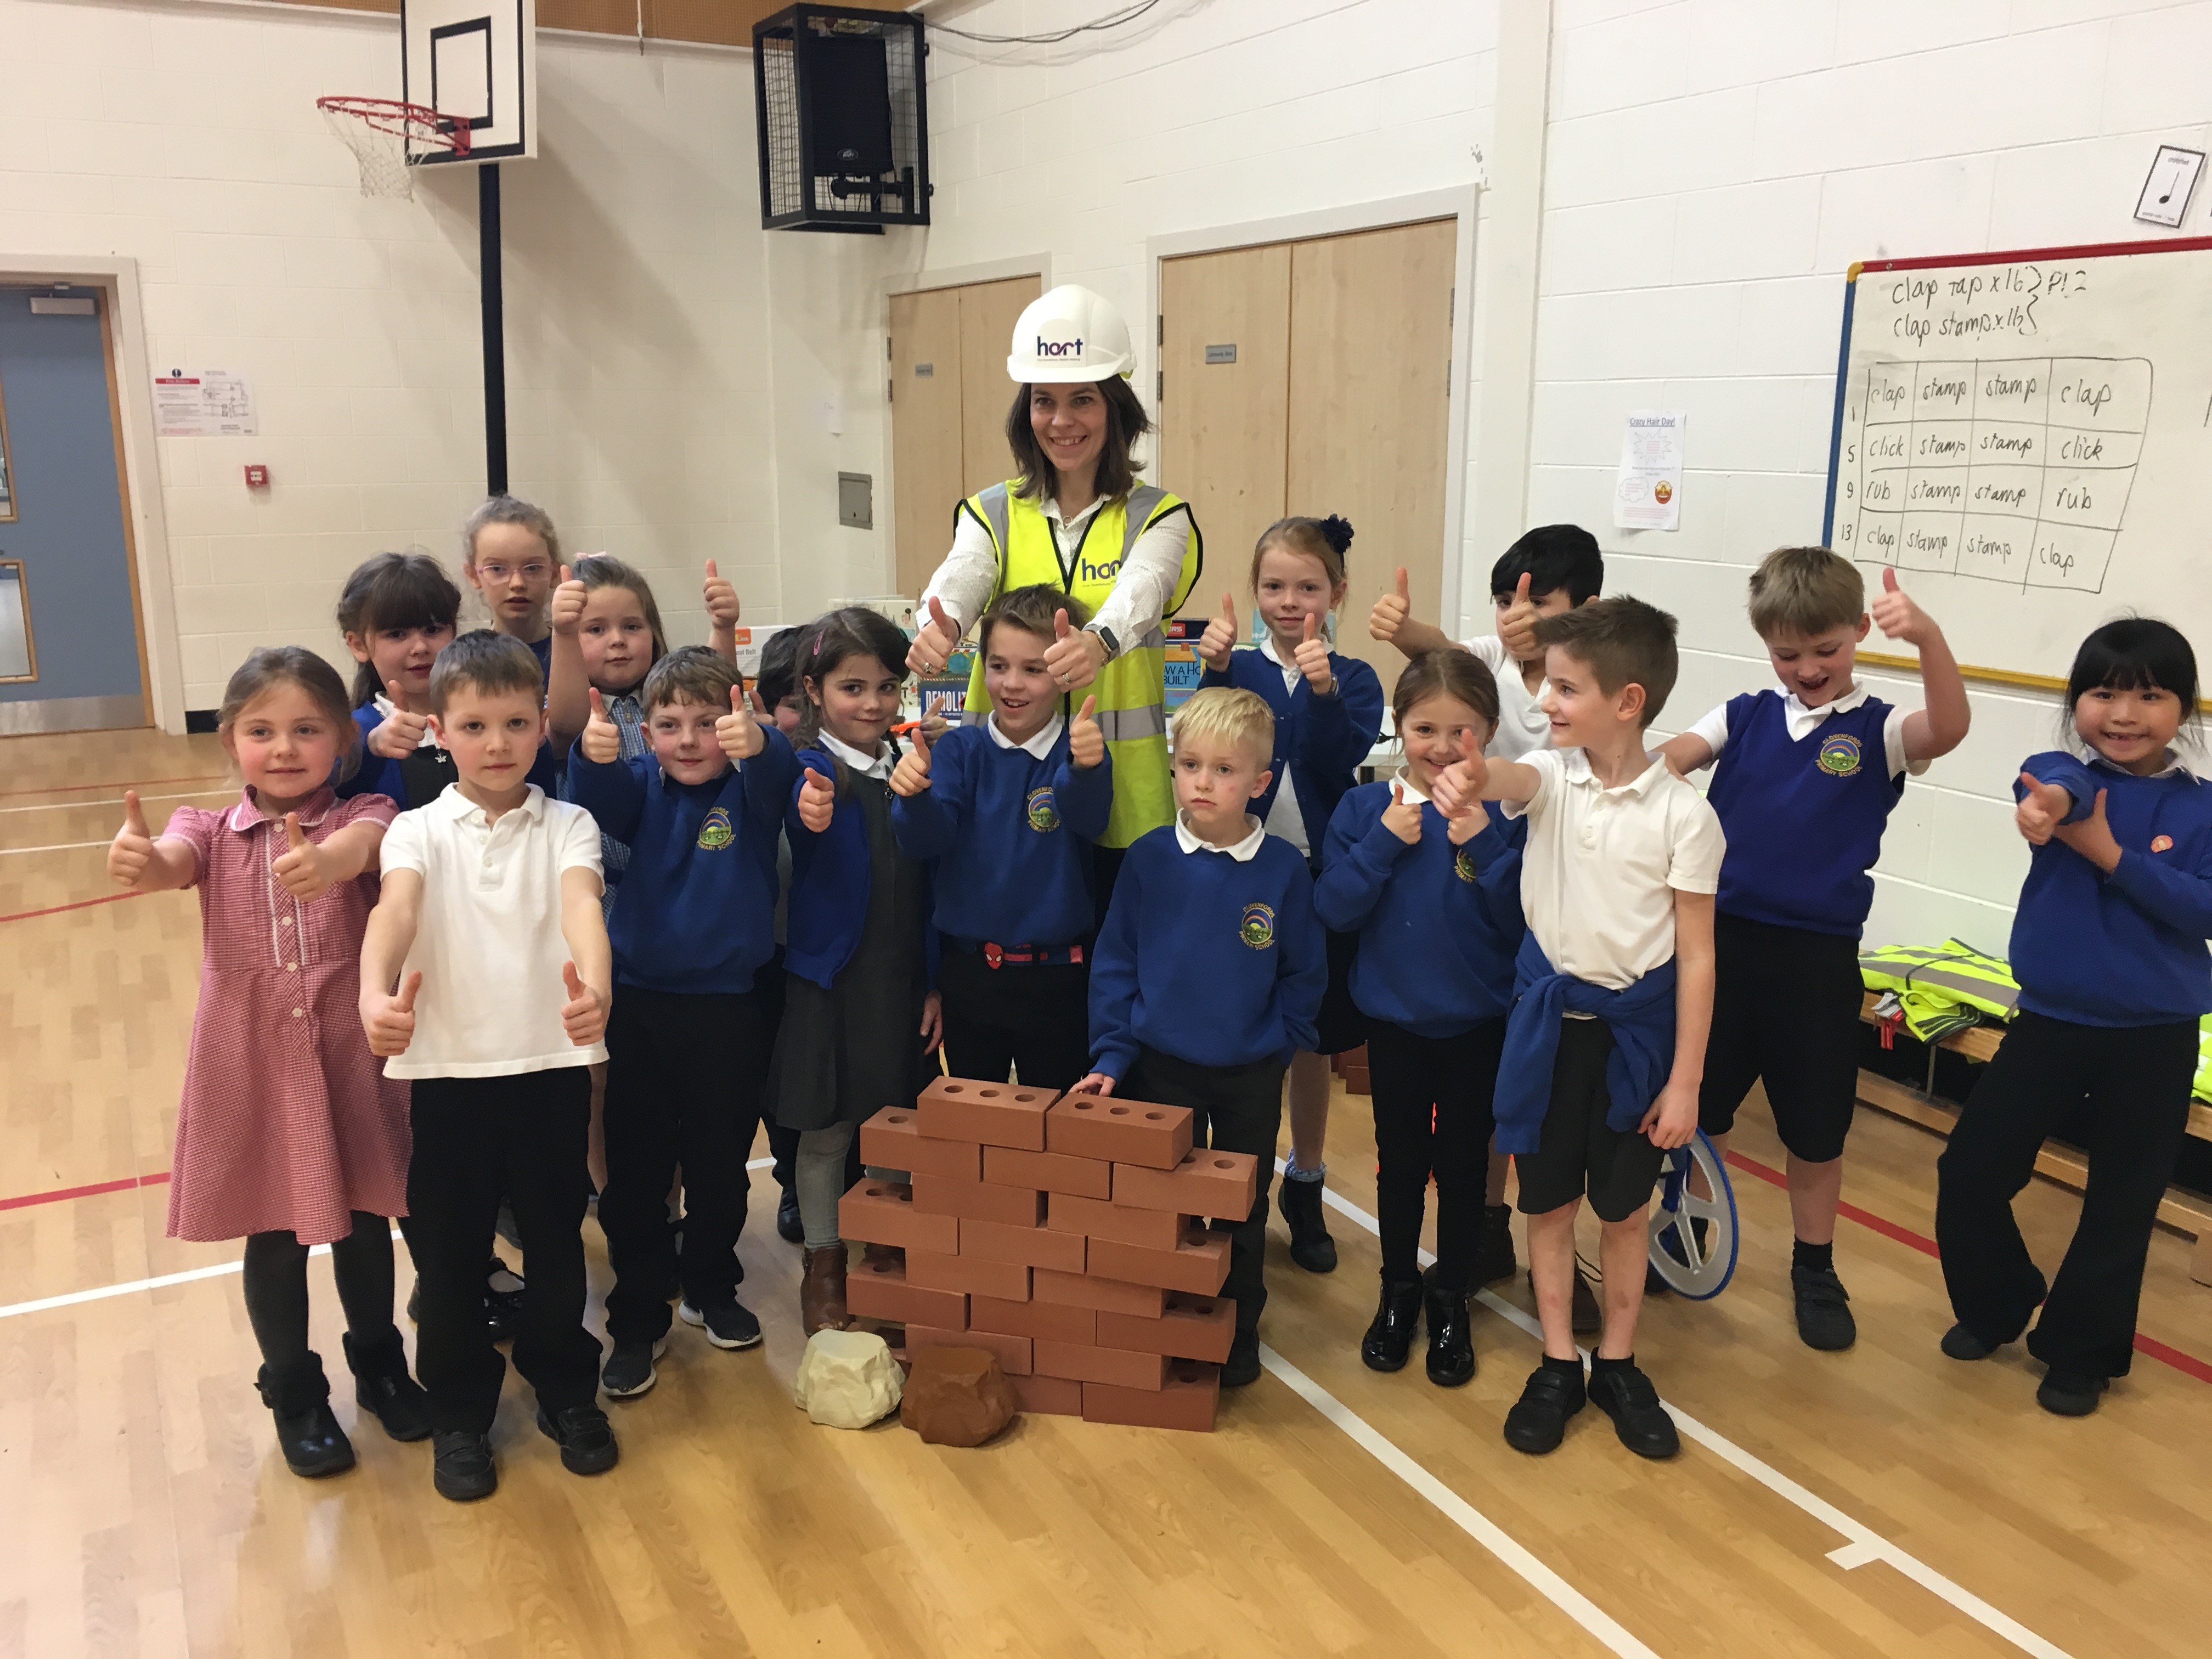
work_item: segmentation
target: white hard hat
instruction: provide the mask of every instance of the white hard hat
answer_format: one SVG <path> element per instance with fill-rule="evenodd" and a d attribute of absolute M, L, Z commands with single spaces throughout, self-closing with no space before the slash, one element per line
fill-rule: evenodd
<path fill-rule="evenodd" d="M 1101 381 L 1113 375 L 1129 376 L 1133 371 L 1135 358 L 1127 326 L 1118 309 L 1102 296 L 1079 285 L 1065 284 L 1048 291 L 1024 310 L 1014 328 L 1006 366 L 1011 379 L 1020 384 Z"/>

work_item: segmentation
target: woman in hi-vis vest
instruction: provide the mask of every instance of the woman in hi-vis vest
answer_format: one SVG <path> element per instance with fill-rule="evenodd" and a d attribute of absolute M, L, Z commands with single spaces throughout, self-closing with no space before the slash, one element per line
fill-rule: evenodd
<path fill-rule="evenodd" d="M 1152 423 L 1128 382 L 1135 358 L 1126 322 L 1109 301 L 1080 286 L 1063 285 L 1042 295 L 1020 315 L 1011 345 L 1007 372 L 1018 386 L 1005 428 L 1018 476 L 963 501 L 956 512 L 952 548 L 926 588 L 908 666 L 920 675 L 940 674 L 960 639 L 1000 593 L 1048 582 L 1086 603 L 1092 621 L 1058 639 L 1047 654 L 1068 714 L 1082 696 L 1091 695 L 1113 763 L 1113 806 L 1095 865 L 1101 912 L 1124 849 L 1143 833 L 1173 822 L 1174 808 L 1165 735 L 1164 621 L 1182 605 L 1200 574 L 1201 539 L 1187 502 L 1134 477 L 1131 450 Z M 979 660 L 965 696 L 969 720 L 980 721 L 990 708 Z"/>

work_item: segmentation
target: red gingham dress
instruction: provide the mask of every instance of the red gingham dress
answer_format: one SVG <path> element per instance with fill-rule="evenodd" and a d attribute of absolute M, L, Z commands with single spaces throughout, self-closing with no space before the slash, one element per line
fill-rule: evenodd
<path fill-rule="evenodd" d="M 348 1236 L 354 1210 L 382 1216 L 404 1215 L 410 1146 L 408 1084 L 386 1079 L 368 1047 L 358 1012 L 359 953 L 380 877 L 368 873 L 302 905 L 271 874 L 271 864 L 287 850 L 283 821 L 263 816 L 250 792 L 222 812 L 179 806 L 162 832 L 195 848 L 204 927 L 202 978 L 178 1125 L 167 1222 L 170 1237 L 210 1242 L 288 1228 L 309 1246 Z M 339 802 L 325 790 L 299 813 L 312 842 L 358 820 L 390 823 L 398 810 L 390 799 L 373 793 Z"/>

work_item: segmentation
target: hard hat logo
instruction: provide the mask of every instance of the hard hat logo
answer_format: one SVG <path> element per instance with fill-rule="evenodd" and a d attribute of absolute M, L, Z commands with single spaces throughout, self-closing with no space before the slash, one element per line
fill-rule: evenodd
<path fill-rule="evenodd" d="M 1081 356 L 1085 342 L 1079 337 L 1071 342 L 1049 341 L 1039 335 L 1036 343 L 1036 353 L 1039 357 L 1055 358 L 1071 356 Z"/>
<path fill-rule="evenodd" d="M 1017 323 L 1010 343 L 1007 366 L 1010 379 L 1023 384 L 1069 380 L 1097 380 L 1132 373 L 1136 358 L 1126 321 L 1110 301 L 1086 289 L 1073 284 L 1056 288 L 1030 304 Z"/>

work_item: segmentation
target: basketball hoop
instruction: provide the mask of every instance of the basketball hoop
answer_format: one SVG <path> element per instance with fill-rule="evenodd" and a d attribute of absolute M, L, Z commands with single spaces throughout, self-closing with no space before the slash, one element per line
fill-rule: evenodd
<path fill-rule="evenodd" d="M 334 134 L 351 149 L 359 167 L 361 194 L 372 198 L 404 198 L 411 195 L 411 169 L 416 152 L 430 149 L 448 151 L 456 158 L 466 158 L 471 148 L 471 128 L 465 120 L 440 114 L 435 109 L 397 100 L 343 95 L 319 98 L 317 105 Z"/>

